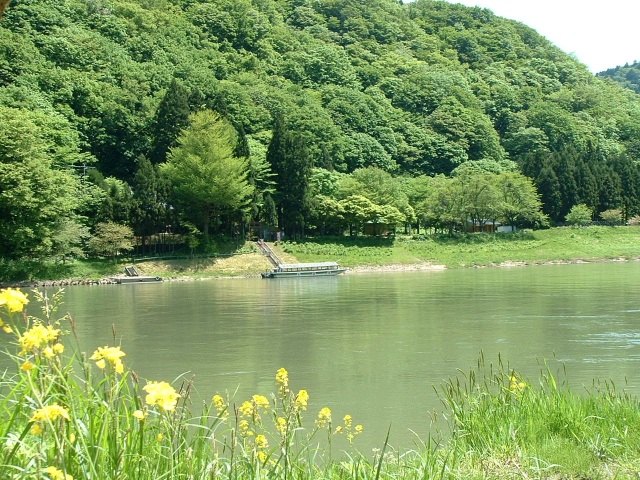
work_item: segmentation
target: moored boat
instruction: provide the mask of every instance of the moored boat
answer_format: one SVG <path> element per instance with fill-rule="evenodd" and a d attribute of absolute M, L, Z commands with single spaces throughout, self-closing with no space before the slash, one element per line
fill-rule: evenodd
<path fill-rule="evenodd" d="M 264 278 L 297 277 L 322 276 L 334 276 L 345 272 L 347 268 L 338 266 L 340 265 L 335 262 L 318 262 L 315 263 L 279 264 L 276 268 L 262 274 L 263 279 Z"/>

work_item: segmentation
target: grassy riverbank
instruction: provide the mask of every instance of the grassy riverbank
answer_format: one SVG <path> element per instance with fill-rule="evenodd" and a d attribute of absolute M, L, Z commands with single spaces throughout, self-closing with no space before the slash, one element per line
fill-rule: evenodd
<path fill-rule="evenodd" d="M 369 237 L 309 239 L 297 242 L 284 242 L 274 245 L 274 250 L 286 262 L 308 262 L 334 260 L 354 271 L 418 269 L 423 268 L 453 268 L 558 262 L 628 260 L 640 258 L 640 227 L 632 226 L 611 227 L 594 226 L 581 228 L 558 228 L 535 231 L 523 231 L 512 234 L 477 234 L 454 237 L 413 235 L 384 238 Z M 63 264 L 52 264 L 33 262 L 6 262 L 2 265 L 2 274 L 0 281 L 73 279 L 77 280 L 98 279 L 122 273 L 124 265 L 135 263 L 142 274 L 162 277 L 166 279 L 177 278 L 245 277 L 256 276 L 270 268 L 270 264 L 250 241 L 230 254 L 218 257 L 171 259 L 156 258 L 143 260 L 127 259 L 117 262 L 109 260 L 80 260 Z"/>
<path fill-rule="evenodd" d="M 626 395 L 610 383 L 601 383 L 578 395 L 566 388 L 560 377 L 542 365 L 538 379 L 523 378 L 499 358 L 492 363 L 481 357 L 476 368 L 459 373 L 438 388 L 442 409 L 430 413 L 415 405 L 415 415 L 432 415 L 447 426 L 442 436 L 436 431 L 412 451 L 393 451 L 381 437 L 378 450 L 358 450 L 358 436 L 369 427 L 357 424 L 357 409 L 342 418 L 334 418 L 329 407 L 311 408 L 314 391 L 294 388 L 285 367 L 275 372 L 272 387 L 255 393 L 251 398 L 230 398 L 221 391 L 207 392 L 209 400 L 197 406 L 190 398 L 190 391 L 203 388 L 184 378 L 171 385 L 163 379 L 142 379 L 128 368 L 126 360 L 127 338 L 121 346 L 107 346 L 86 353 L 73 337 L 74 325 L 68 316 L 58 317 L 55 311 L 61 296 L 46 297 L 14 290 L 0 290 L 1 348 L 2 364 L 10 366 L 0 376 L 0 470 L 6 479 L 63 479 L 114 478 L 144 480 L 171 479 L 392 479 L 396 480 L 439 479 L 631 479 L 640 476 L 640 412 L 637 398 Z M 40 301 L 43 314 L 41 319 L 21 315 L 25 303 Z"/>

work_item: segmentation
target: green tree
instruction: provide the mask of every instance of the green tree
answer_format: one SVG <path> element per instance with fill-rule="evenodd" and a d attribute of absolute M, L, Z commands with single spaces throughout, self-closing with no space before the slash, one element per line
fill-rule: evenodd
<path fill-rule="evenodd" d="M 580 204 L 578 205 L 574 205 L 566 216 L 565 219 L 568 223 L 575 227 L 582 226 L 589 224 L 592 220 L 592 213 L 588 206 L 584 204 Z"/>
<path fill-rule="evenodd" d="M 279 115 L 275 117 L 273 135 L 267 153 L 267 158 L 273 171 L 276 175 L 275 179 L 277 188 L 276 201 L 278 212 L 278 220 L 279 228 L 292 237 L 304 234 L 305 217 L 308 209 L 308 194 L 312 165 L 306 142 L 295 132 L 286 130 L 283 117 Z"/>
<path fill-rule="evenodd" d="M 74 217 L 79 204 L 80 180 L 73 170 L 63 163 L 65 150 L 72 159 L 74 152 L 61 142 L 67 132 L 59 130 L 65 123 L 60 124 L 39 113 L 0 106 L 0 255 L 10 257 L 46 257 L 53 253 L 54 236 L 63 220 Z"/>
<path fill-rule="evenodd" d="M 188 125 L 190 112 L 188 91 L 182 83 L 174 78 L 168 87 L 166 92 L 158 107 L 153 127 L 153 133 L 154 143 L 151 158 L 156 164 L 165 162 L 170 148 L 174 145 L 181 131 Z"/>
<path fill-rule="evenodd" d="M 57 225 L 52 237 L 51 255 L 57 260 L 61 260 L 64 264 L 68 257 L 72 257 L 81 258 L 85 256 L 85 250 L 87 241 L 90 237 L 89 228 L 79 222 L 78 219 L 63 219 Z"/>
<path fill-rule="evenodd" d="M 610 225 L 621 225 L 623 218 L 622 210 L 618 209 L 610 209 L 600 213 L 600 217 L 602 220 Z"/>
<path fill-rule="evenodd" d="M 112 222 L 99 223 L 95 226 L 93 235 L 88 242 L 88 246 L 91 252 L 98 255 L 107 256 L 111 257 L 115 260 L 118 255 L 124 251 L 131 251 L 134 246 L 134 234 L 130 227 Z"/>
<path fill-rule="evenodd" d="M 155 166 L 143 155 L 137 158 L 137 169 L 132 182 L 133 197 L 132 208 L 132 223 L 136 234 L 141 237 L 143 249 L 146 247 L 148 238 L 159 231 L 166 231 L 167 212 L 166 185 Z"/>
<path fill-rule="evenodd" d="M 518 226 L 526 225 L 531 226 L 544 222 L 544 217 L 542 213 L 542 204 L 532 180 L 517 172 L 504 172 L 495 177 L 495 183 L 498 195 L 498 219 L 509 225 Z"/>
<path fill-rule="evenodd" d="M 184 217 L 202 227 L 205 243 L 209 242 L 210 224 L 225 215 L 241 214 L 249 205 L 254 189 L 247 180 L 247 159 L 235 157 L 233 153 L 236 145 L 236 133 L 230 123 L 222 119 L 216 114 L 208 110 L 195 113 L 190 118 L 190 125 L 180 135 L 176 146 L 171 150 L 166 164 L 161 165 L 161 172 L 170 180 L 177 206 Z"/>

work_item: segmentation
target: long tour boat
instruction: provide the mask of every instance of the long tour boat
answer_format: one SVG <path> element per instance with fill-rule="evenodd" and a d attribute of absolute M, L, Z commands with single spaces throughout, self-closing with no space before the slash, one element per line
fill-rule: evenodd
<path fill-rule="evenodd" d="M 345 272 L 347 268 L 338 266 L 340 265 L 335 262 L 319 262 L 317 263 L 306 263 L 284 264 L 280 264 L 275 268 L 262 274 L 263 279 L 264 278 L 297 277 L 326 276 L 334 276 Z"/>

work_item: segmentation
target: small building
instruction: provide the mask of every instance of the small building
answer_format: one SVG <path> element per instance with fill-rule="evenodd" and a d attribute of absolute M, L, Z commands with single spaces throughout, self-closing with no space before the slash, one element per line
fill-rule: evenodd
<path fill-rule="evenodd" d="M 481 225 L 476 224 L 471 220 L 467 220 L 466 229 L 465 231 L 471 233 L 483 232 L 484 233 L 503 233 L 514 232 L 516 229 L 516 227 L 512 225 L 503 225 L 499 222 L 489 220 L 483 221 Z"/>

